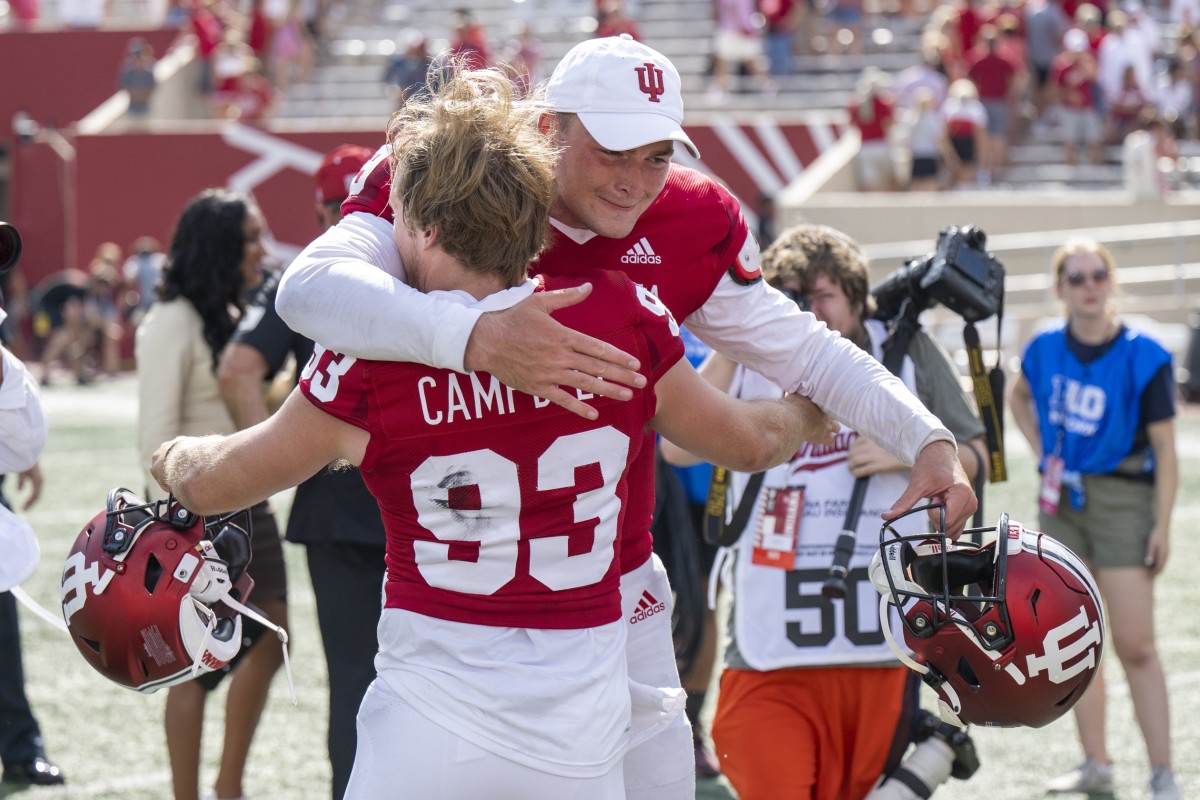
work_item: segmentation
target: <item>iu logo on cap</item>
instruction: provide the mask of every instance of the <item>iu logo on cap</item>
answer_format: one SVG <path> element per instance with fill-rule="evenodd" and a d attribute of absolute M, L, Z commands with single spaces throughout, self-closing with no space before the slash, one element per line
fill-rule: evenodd
<path fill-rule="evenodd" d="M 663 79 L 663 71 L 655 66 L 652 62 L 645 62 L 643 66 L 635 68 L 638 74 L 640 91 L 649 95 L 649 102 L 660 102 L 658 97 L 666 91 Z"/>

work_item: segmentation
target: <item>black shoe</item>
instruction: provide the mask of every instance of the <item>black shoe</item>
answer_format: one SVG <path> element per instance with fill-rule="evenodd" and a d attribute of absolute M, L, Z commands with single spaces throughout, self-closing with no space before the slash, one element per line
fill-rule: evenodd
<path fill-rule="evenodd" d="M 951 772 L 953 778 L 966 781 L 979 769 L 980 761 L 973 742 L 966 730 L 941 720 L 936 715 L 921 709 L 914 741 L 920 742 L 934 735 L 948 744 L 954 753 L 954 759 Z"/>
<path fill-rule="evenodd" d="M 65 784 L 65 777 L 59 767 L 39 756 L 29 761 L 18 764 L 7 765 L 4 769 L 2 781 L 8 783 L 42 786 Z"/>

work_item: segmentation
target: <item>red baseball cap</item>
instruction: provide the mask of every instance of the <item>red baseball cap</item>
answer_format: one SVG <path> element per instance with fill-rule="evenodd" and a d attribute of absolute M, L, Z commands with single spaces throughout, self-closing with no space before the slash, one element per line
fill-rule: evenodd
<path fill-rule="evenodd" d="M 315 174 L 317 203 L 323 204 L 343 201 L 349 194 L 350 183 L 361 168 L 373 155 L 374 150 L 362 146 L 343 144 L 326 154 Z"/>

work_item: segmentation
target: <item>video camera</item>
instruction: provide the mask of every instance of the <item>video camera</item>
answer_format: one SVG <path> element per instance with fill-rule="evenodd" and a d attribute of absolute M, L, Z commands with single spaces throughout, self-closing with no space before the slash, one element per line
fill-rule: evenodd
<path fill-rule="evenodd" d="M 950 226 L 940 231 L 933 254 L 912 259 L 871 290 L 877 306 L 875 317 L 888 323 L 891 333 L 884 347 L 884 366 L 897 375 L 912 336 L 920 326 L 919 313 L 940 302 L 965 320 L 963 335 L 970 377 L 980 418 L 984 423 L 992 483 L 1007 480 L 1003 441 L 1003 406 L 1005 377 L 997 350 L 996 364 L 988 373 L 985 369 L 982 349 L 975 323 L 995 315 L 997 319 L 997 340 L 999 344 L 1003 306 L 1005 267 L 986 248 L 986 234 L 973 226 Z M 983 470 L 981 465 L 975 493 L 981 494 Z M 977 511 L 976 528 L 982 519 Z"/>
<path fill-rule="evenodd" d="M 977 322 L 996 314 L 1002 306 L 1005 268 L 986 248 L 986 234 L 974 226 L 950 226 L 940 231 L 934 253 L 914 258 L 870 290 L 877 304 L 876 319 L 889 321 L 907 312 L 915 315 L 939 302 L 958 314 L 967 322 Z"/>
<path fill-rule="evenodd" d="M 22 250 L 22 240 L 17 228 L 9 223 L 0 221 L 0 279 L 15 268 L 20 258 Z"/>

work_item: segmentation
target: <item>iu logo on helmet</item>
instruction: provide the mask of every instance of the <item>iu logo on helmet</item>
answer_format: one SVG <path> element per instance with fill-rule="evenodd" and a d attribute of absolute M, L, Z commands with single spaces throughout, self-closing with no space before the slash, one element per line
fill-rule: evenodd
<path fill-rule="evenodd" d="M 638 74 L 640 91 L 648 95 L 650 102 L 660 103 L 659 96 L 666 91 L 663 79 L 663 71 L 655 66 L 652 62 L 645 62 L 643 66 L 635 68 Z"/>
<path fill-rule="evenodd" d="M 1087 669 L 1096 668 L 1101 640 L 1100 624 L 1089 619 L 1085 608 L 1081 606 L 1077 615 L 1048 632 L 1043 641 L 1045 656 L 1027 656 L 1027 666 L 1030 677 L 1036 677 L 1044 668 L 1050 681 L 1057 684 L 1064 683 Z M 1082 634 L 1075 641 L 1064 646 L 1064 642 L 1076 634 Z"/>

